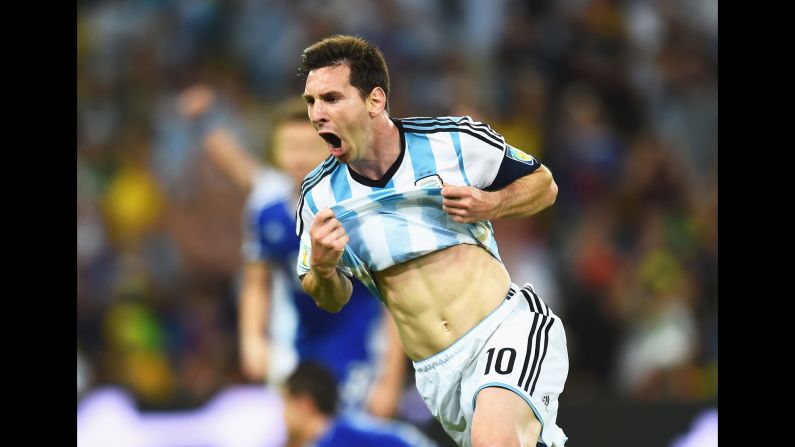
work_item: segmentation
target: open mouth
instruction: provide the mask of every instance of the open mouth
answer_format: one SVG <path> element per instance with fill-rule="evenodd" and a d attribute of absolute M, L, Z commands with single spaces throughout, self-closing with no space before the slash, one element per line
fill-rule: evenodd
<path fill-rule="evenodd" d="M 334 148 L 340 148 L 341 146 L 341 140 L 337 135 L 330 133 L 320 133 L 319 135 L 329 144 Z"/>

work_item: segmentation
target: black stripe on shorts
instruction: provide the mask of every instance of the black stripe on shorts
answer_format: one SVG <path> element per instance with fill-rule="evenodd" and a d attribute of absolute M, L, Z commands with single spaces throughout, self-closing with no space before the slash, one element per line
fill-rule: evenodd
<path fill-rule="evenodd" d="M 546 327 L 545 332 L 544 347 L 539 364 L 539 367 L 535 378 L 532 383 L 532 386 L 529 393 L 532 396 L 534 392 L 538 379 L 540 376 L 541 367 L 543 363 L 545 356 L 547 352 L 549 337 L 549 332 L 551 328 L 554 323 L 554 319 L 550 318 L 549 325 Z M 527 390 L 527 386 L 525 386 L 525 390 Z"/>
<path fill-rule="evenodd" d="M 528 391 L 530 381 L 534 377 L 536 373 L 536 369 L 539 365 L 539 356 L 541 349 L 541 335 L 543 327 L 547 324 L 548 318 L 542 314 L 538 314 L 541 319 L 541 324 L 537 331 L 536 337 L 534 337 L 534 345 L 532 348 L 532 355 L 533 359 L 529 373 L 529 374 L 525 383 L 522 387 L 525 391 Z M 530 351 L 530 348 L 527 350 Z"/>
<path fill-rule="evenodd" d="M 541 301 L 537 294 L 531 289 L 529 289 L 530 292 L 533 296 L 540 309 L 542 309 L 543 313 L 548 316 L 549 316 L 550 312 L 549 306 L 547 305 Z"/>
<path fill-rule="evenodd" d="M 528 292 L 527 288 L 524 288 L 519 291 L 524 295 L 524 296 L 527 301 L 530 308 L 531 312 L 537 313 L 541 313 L 539 309 L 541 308 L 537 308 L 535 303 Z"/>
<path fill-rule="evenodd" d="M 529 365 L 529 361 L 531 356 L 532 343 L 537 327 L 540 331 L 540 326 L 538 326 L 538 319 L 542 316 L 538 313 L 533 312 L 533 322 L 530 330 L 528 335 L 526 352 L 524 358 L 523 366 L 517 386 L 521 388 Z"/>

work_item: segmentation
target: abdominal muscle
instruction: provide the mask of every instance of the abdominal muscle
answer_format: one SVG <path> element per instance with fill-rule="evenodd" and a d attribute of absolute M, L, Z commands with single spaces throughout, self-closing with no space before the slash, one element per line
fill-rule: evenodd
<path fill-rule="evenodd" d="M 375 278 L 385 302 L 395 321 L 406 354 L 413 360 L 420 360 L 431 356 L 450 346 L 501 304 L 510 286 L 510 279 L 505 267 L 481 246 L 463 244 L 437 251 L 374 273 Z"/>

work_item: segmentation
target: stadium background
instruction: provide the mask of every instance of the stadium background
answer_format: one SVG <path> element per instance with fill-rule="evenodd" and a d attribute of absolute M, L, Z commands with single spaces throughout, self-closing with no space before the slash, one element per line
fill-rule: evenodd
<path fill-rule="evenodd" d="M 201 408 L 225 390 L 248 384 L 238 368 L 236 302 L 243 197 L 210 164 L 197 143 L 198 131 L 177 113 L 178 94 L 199 82 L 213 87 L 221 99 L 216 109 L 259 155 L 268 135 L 267 113 L 277 101 L 302 92 L 304 82 L 295 76 L 301 49 L 331 33 L 352 33 L 370 39 L 384 51 L 392 77 L 392 116 L 468 115 L 490 124 L 516 146 L 536 156 L 551 169 L 561 190 L 555 205 L 535 218 L 494 223 L 503 258 L 514 279 L 533 281 L 566 323 L 571 366 L 558 421 L 576 445 L 669 445 L 693 427 L 693 420 L 717 403 L 717 0 L 524 0 L 364 0 L 306 1 L 119 0 L 78 2 L 77 27 L 77 311 L 78 407 L 97 390 L 119 389 L 130 395 L 139 412 L 176 412 Z M 421 411 L 406 402 L 400 417 L 421 420 Z"/>

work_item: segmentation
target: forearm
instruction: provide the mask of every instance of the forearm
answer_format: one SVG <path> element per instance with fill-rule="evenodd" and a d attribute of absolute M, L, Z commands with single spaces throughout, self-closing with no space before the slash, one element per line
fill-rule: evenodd
<path fill-rule="evenodd" d="M 373 390 L 369 403 L 368 408 L 373 415 L 384 418 L 389 418 L 393 417 L 399 406 L 405 380 L 406 364 L 406 356 L 400 341 L 396 326 L 392 317 L 385 311 L 384 322 L 387 339 L 387 346 L 383 361 L 382 371 Z"/>
<path fill-rule="evenodd" d="M 306 293 L 312 296 L 318 306 L 322 309 L 332 313 L 339 312 L 348 302 L 351 296 L 352 290 L 352 285 L 349 279 L 335 268 L 329 272 L 324 274 L 313 268 L 303 278 L 301 282 L 303 288 Z"/>
<path fill-rule="evenodd" d="M 179 95 L 178 108 L 182 117 L 190 121 L 200 133 L 204 149 L 213 164 L 217 167 L 245 193 L 249 191 L 252 185 L 252 174 L 256 166 L 256 162 L 247 152 L 236 139 L 232 131 L 225 126 L 222 117 L 223 113 L 218 101 L 217 95 L 210 86 L 202 84 L 197 84 L 186 89 Z"/>
<path fill-rule="evenodd" d="M 269 316 L 269 307 L 266 302 L 269 299 L 260 291 L 244 290 L 241 295 L 241 301 L 239 311 L 239 318 L 240 324 L 239 337 L 241 345 L 252 337 L 266 337 L 267 323 Z"/>
<path fill-rule="evenodd" d="M 558 189 L 550 171 L 545 166 L 541 166 L 534 172 L 518 179 L 500 190 L 492 192 L 494 199 L 495 207 L 489 219 L 514 218 L 527 217 L 535 214 L 552 205 L 556 198 Z"/>
<path fill-rule="evenodd" d="M 271 300 L 270 287 L 270 272 L 264 263 L 248 263 L 244 268 L 243 282 L 239 306 L 239 327 L 238 340 L 241 357 L 240 358 L 242 370 L 249 379 L 260 381 L 266 378 L 267 374 L 269 354 L 269 343 L 267 334 Z"/>
<path fill-rule="evenodd" d="M 270 274 L 265 268 L 258 265 L 246 265 L 244 272 L 244 280 L 240 298 L 239 313 L 239 341 L 242 347 L 247 340 L 258 339 L 265 339 L 267 335 L 267 329 L 270 311 Z"/>
<path fill-rule="evenodd" d="M 257 167 L 257 163 L 247 152 L 244 148 L 240 146 L 231 132 L 223 127 L 219 127 L 211 131 L 204 139 L 205 149 L 211 160 L 229 179 L 233 181 L 242 192 L 248 193 L 252 186 L 254 173 Z"/>
<path fill-rule="evenodd" d="M 388 311 L 384 311 L 384 324 L 386 325 L 387 337 L 387 350 L 385 358 L 385 365 L 383 379 L 390 383 L 394 383 L 397 386 L 401 388 L 404 380 L 405 370 L 406 356 L 403 349 L 396 324 Z"/>

